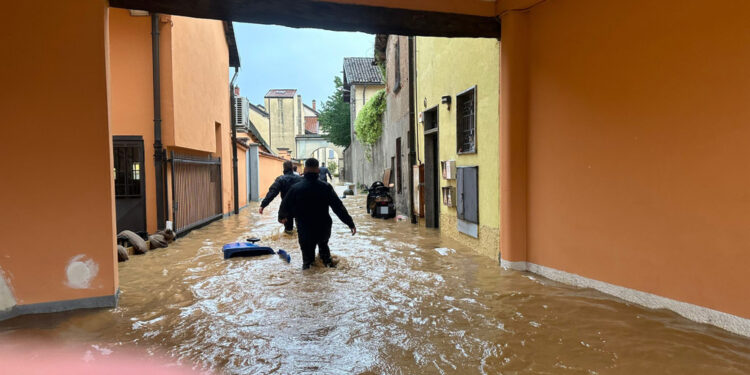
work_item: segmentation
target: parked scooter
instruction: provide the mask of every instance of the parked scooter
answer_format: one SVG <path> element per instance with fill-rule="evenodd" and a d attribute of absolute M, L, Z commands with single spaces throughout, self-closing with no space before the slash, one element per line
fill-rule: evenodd
<path fill-rule="evenodd" d="M 390 194 L 390 188 L 395 185 L 386 186 L 380 181 L 375 181 L 368 189 L 367 201 L 366 205 L 367 211 L 372 217 L 385 219 L 394 218 L 396 215 L 396 211 L 393 199 Z"/>

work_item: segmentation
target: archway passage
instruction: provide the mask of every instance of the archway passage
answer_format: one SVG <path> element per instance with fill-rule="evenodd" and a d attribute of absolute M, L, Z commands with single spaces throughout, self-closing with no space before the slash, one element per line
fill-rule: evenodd
<path fill-rule="evenodd" d="M 337 2 L 301 0 L 276 0 L 272 1 L 232 0 L 196 1 L 164 0 L 160 1 L 144 0 L 110 0 L 110 6 L 122 8 L 144 10 L 152 12 L 193 17 L 264 24 L 275 24 L 299 28 L 319 28 L 337 31 L 357 31 L 376 34 L 470 37 L 500 37 L 500 23 L 494 1 L 477 1 L 457 4 L 451 1 L 411 2 L 389 0 Z"/>
<path fill-rule="evenodd" d="M 334 144 L 328 141 L 324 136 L 315 134 L 313 135 L 301 135 L 296 137 L 296 146 L 297 154 L 302 158 L 312 157 L 313 152 L 323 148 L 334 150 L 336 154 L 340 156 L 343 155 L 343 147 Z"/>
<path fill-rule="evenodd" d="M 316 134 L 312 134 L 308 135 L 296 136 L 296 144 L 297 154 L 301 158 L 305 158 L 314 157 L 318 158 L 320 162 L 330 163 L 329 160 L 335 160 L 337 168 L 343 167 L 343 147 L 330 143 L 324 136 Z M 320 157 L 320 150 L 331 150 L 335 156 L 332 159 L 329 154 L 323 155 L 326 157 Z"/>

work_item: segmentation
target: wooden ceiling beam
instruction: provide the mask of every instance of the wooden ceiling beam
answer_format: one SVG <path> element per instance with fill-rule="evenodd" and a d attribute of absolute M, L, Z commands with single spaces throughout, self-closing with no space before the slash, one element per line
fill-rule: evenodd
<path fill-rule="evenodd" d="M 279 25 L 296 28 L 316 28 L 337 31 L 357 31 L 374 34 L 385 34 L 454 37 L 477 37 L 500 38 L 500 21 L 495 17 L 489 17 L 369 6 L 306 0 L 110 0 L 110 6 L 119 8 L 145 10 L 158 13 L 229 21 Z"/>

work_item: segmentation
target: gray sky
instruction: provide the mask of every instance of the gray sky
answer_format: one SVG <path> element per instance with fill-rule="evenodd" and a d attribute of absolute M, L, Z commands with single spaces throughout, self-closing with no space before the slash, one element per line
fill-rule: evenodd
<path fill-rule="evenodd" d="M 254 104 L 262 104 L 263 97 L 269 89 L 298 89 L 305 103 L 309 105 L 314 98 L 321 105 L 334 90 L 333 77 L 341 74 L 343 57 L 373 57 L 374 35 L 361 33 L 337 32 L 313 29 L 295 29 L 286 27 L 239 23 L 233 23 L 242 66 L 237 80 L 242 96 L 246 96 Z"/>

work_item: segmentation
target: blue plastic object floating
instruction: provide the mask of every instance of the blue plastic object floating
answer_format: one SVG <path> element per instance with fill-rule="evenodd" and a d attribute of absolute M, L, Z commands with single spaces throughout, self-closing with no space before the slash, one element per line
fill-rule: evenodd
<path fill-rule="evenodd" d="M 279 249 L 277 254 L 288 263 L 292 262 L 291 261 L 291 258 L 287 251 L 283 250 L 284 249 Z"/>
<path fill-rule="evenodd" d="M 277 253 L 273 249 L 269 247 L 259 246 L 249 242 L 236 242 L 234 243 L 230 243 L 223 246 L 222 250 L 224 254 L 224 259 L 235 257 L 241 257 L 256 256 L 273 254 Z"/>

